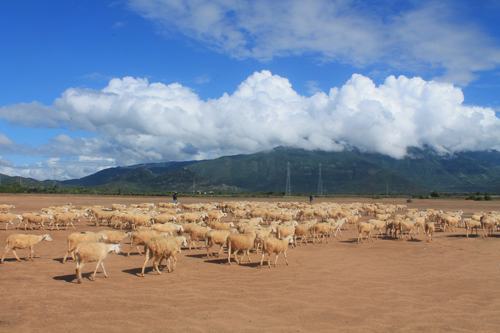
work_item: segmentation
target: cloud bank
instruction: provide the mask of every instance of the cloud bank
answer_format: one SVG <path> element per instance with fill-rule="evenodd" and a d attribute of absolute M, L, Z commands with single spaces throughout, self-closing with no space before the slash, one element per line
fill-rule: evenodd
<path fill-rule="evenodd" d="M 39 178 L 66 178 L 79 177 L 104 167 L 147 162 L 212 158 L 228 154 L 247 153 L 270 149 L 279 145 L 309 149 L 337 151 L 354 146 L 363 151 L 381 153 L 397 158 L 404 157 L 408 148 L 429 146 L 441 152 L 453 153 L 458 151 L 500 149 L 500 120 L 491 108 L 465 105 L 462 90 L 451 84 L 401 76 L 389 76 L 380 86 L 364 75 L 355 74 L 342 86 L 308 96 L 298 95 L 287 78 L 263 71 L 252 74 L 240 84 L 234 92 L 224 94 L 218 98 L 203 100 L 191 89 L 178 83 L 165 84 L 132 77 L 114 78 L 101 90 L 69 88 L 49 106 L 36 103 L 11 105 L 0 108 L 0 117 L 18 125 L 44 127 L 63 127 L 87 131 L 94 134 L 90 137 L 71 137 L 63 134 L 40 146 L 31 148 L 31 153 L 49 157 L 54 170 L 43 173 L 44 168 L 51 165 L 48 160 L 36 167 L 25 166 L 25 175 L 31 170 L 40 170 L 29 175 Z M 0 135 L 0 153 L 15 144 L 6 136 Z"/>
<path fill-rule="evenodd" d="M 128 0 L 129 7 L 158 26 L 159 30 L 169 36 L 180 33 L 217 51 L 238 58 L 252 58 L 267 60 L 276 57 L 304 54 L 314 54 L 324 61 L 338 61 L 360 67 L 383 64 L 397 70 L 403 69 L 415 73 L 425 69 L 432 71 L 442 80 L 459 84 L 466 84 L 475 78 L 475 73 L 496 68 L 500 65 L 500 52 L 499 41 L 472 22 L 463 8 L 452 7 L 456 2 L 418 1 L 399 2 L 387 1 L 373 3 L 354 0 L 314 0 L 310 1 L 294 0 L 273 1 L 261 0 L 250 1 L 204 0 Z"/>

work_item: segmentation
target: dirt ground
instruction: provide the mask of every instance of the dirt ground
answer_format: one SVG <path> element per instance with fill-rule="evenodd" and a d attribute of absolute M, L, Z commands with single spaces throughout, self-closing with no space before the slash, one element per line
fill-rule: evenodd
<path fill-rule="evenodd" d="M 109 280 L 98 274 L 95 283 L 85 279 L 82 285 L 75 284 L 73 261 L 63 264 L 59 261 L 65 253 L 65 239 L 70 231 L 50 231 L 55 241 L 40 243 L 35 249 L 37 257 L 34 262 L 15 262 L 11 253 L 6 263 L 0 266 L 0 332 L 81 332 L 91 330 L 95 332 L 300 332 L 442 332 L 500 332 L 500 233 L 489 239 L 474 238 L 466 239 L 463 230 L 452 233 L 438 233 L 432 243 L 421 241 L 376 240 L 370 243 L 355 244 L 353 230 L 346 230 L 341 239 L 331 241 L 327 244 L 302 246 L 289 251 L 289 267 L 281 261 L 276 269 L 257 269 L 258 256 L 253 254 L 251 264 L 229 266 L 224 259 L 206 259 L 201 250 L 183 251 L 175 272 L 160 275 L 150 272 L 143 279 L 136 276 L 143 262 L 143 256 L 110 255 L 105 262 Z M 100 204 L 168 201 L 169 198 L 73 196 L 0 195 L 0 203 L 16 204 L 16 211 L 23 212 L 71 202 L 75 204 Z M 467 213 L 484 210 L 500 210 L 500 202 L 475 202 L 460 200 L 415 200 L 409 207 L 451 209 L 462 209 Z M 333 200 L 338 202 L 375 201 L 370 199 L 344 198 Z M 0 245 L 14 231 L 1 230 Z M 217 199 L 181 198 L 184 203 Z M 97 230 L 94 226 L 80 225 L 77 230 Z M 377 201 L 404 203 L 403 199 Z M 83 270 L 89 272 L 95 268 L 90 264 Z"/>

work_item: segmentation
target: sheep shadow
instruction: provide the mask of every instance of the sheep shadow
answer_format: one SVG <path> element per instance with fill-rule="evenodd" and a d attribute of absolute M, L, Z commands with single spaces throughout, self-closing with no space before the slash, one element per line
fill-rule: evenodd
<path fill-rule="evenodd" d="M 198 254 L 189 254 L 185 255 L 185 257 L 194 258 L 200 259 L 207 258 L 206 253 L 202 253 Z"/>
<path fill-rule="evenodd" d="M 65 258 L 62 257 L 58 258 L 54 258 L 51 260 L 56 261 L 62 264 L 63 263 L 63 259 Z M 71 257 L 70 257 L 66 260 L 70 261 L 73 261 Z"/>
<path fill-rule="evenodd" d="M 232 257 L 231 262 L 231 266 L 237 266 L 249 268 L 256 268 L 260 266 L 260 260 L 256 261 L 251 261 L 250 263 L 246 262 L 241 262 L 239 265 Z M 230 266 L 228 263 L 227 257 L 223 258 L 205 260 L 204 262 L 207 263 L 219 265 L 225 265 Z"/>
<path fill-rule="evenodd" d="M 17 262 L 16 258 L 6 258 L 5 257 L 4 262 Z M 21 257 L 20 259 L 22 260 L 19 262 L 24 262 L 29 261 L 25 258 Z"/>
<path fill-rule="evenodd" d="M 240 266 L 251 268 L 256 268 L 260 267 L 260 261 L 256 261 L 258 262 L 242 263 L 241 262 Z M 264 262 L 266 262 L 267 263 L 265 259 Z"/>
<path fill-rule="evenodd" d="M 451 238 L 467 238 L 467 235 L 465 234 L 449 234 L 451 235 L 447 235 L 444 237 Z M 481 235 L 471 234 L 469 234 L 469 238 L 477 238 L 481 237 Z"/>
<path fill-rule="evenodd" d="M 212 264 L 216 264 L 221 265 L 226 264 L 228 263 L 227 258 L 227 257 L 224 258 L 208 259 L 204 261 L 204 262 Z M 233 260 L 232 260 L 233 262 L 235 261 Z"/>
<path fill-rule="evenodd" d="M 340 243 L 342 243 L 353 244 L 358 242 L 357 239 L 358 238 L 351 238 L 353 239 L 345 240 L 340 241 Z"/>
<path fill-rule="evenodd" d="M 144 256 L 144 252 L 143 254 L 141 254 L 137 252 L 132 252 L 129 254 L 126 253 L 128 252 L 120 252 L 118 255 L 125 257 L 142 256 Z"/>
<path fill-rule="evenodd" d="M 68 283 L 76 283 L 76 278 L 75 274 L 70 274 L 66 275 L 54 276 L 53 279 L 57 281 L 64 281 Z M 82 277 L 87 277 L 91 274 L 82 274 Z"/>
<path fill-rule="evenodd" d="M 413 242 L 418 243 L 424 241 L 416 238 L 412 238 L 414 239 L 410 239 L 406 240 L 409 242 Z"/>
<path fill-rule="evenodd" d="M 122 270 L 122 272 L 136 276 L 140 276 L 138 275 L 142 272 L 142 268 L 140 266 L 139 268 L 135 268 L 127 269 Z M 153 271 L 154 270 L 153 267 L 149 266 L 150 267 L 146 266 L 145 270 L 145 274 L 149 274 L 148 273 Z"/>

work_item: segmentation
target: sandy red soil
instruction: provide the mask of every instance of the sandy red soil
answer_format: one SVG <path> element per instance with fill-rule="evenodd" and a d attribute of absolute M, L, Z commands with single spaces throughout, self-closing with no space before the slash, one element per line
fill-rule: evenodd
<path fill-rule="evenodd" d="M 289 251 L 289 267 L 280 262 L 276 269 L 256 268 L 257 255 L 253 254 L 251 264 L 230 266 L 222 259 L 206 259 L 201 250 L 183 251 L 175 272 L 159 276 L 150 271 L 143 279 L 135 276 L 144 261 L 142 256 L 110 255 L 105 262 L 110 279 L 98 274 L 95 283 L 85 279 L 81 286 L 74 282 L 74 262 L 61 264 L 60 259 L 65 251 L 65 238 L 70 231 L 51 231 L 54 241 L 41 243 L 36 248 L 37 258 L 32 262 L 16 262 L 11 259 L 0 267 L 0 332 L 80 332 L 92 330 L 96 332 L 222 332 L 423 332 L 500 332 L 500 236 L 487 239 L 475 238 L 465 239 L 463 229 L 453 233 L 438 233 L 432 243 L 421 241 L 378 240 L 358 245 L 352 241 L 355 233 L 348 229 L 341 238 L 327 244 L 303 246 Z M 75 204 L 100 204 L 167 201 L 168 198 L 71 196 L 1 195 L 0 203 L 14 203 L 18 212 L 71 202 Z M 459 200 L 417 200 L 410 206 L 424 208 L 461 209 L 467 212 L 500 209 L 499 202 L 474 202 Z M 14 231 L 1 230 L 0 245 Z M 97 228 L 84 225 L 77 226 L 79 230 L 93 230 Z M 362 200 L 345 198 L 335 201 L 347 202 Z M 180 198 L 187 203 L 201 199 Z M 84 271 L 89 272 L 94 268 L 91 263 Z M 18 251 L 22 258 L 26 252 Z"/>

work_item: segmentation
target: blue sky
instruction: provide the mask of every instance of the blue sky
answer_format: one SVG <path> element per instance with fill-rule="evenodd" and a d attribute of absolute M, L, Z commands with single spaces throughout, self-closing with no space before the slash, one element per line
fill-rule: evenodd
<path fill-rule="evenodd" d="M 168 0 L 92 1 L 19 1 L 0 2 L 0 162 L 0 172 L 44 179 L 79 177 L 105 167 L 134 163 L 214 157 L 231 153 L 252 152 L 278 145 L 289 145 L 312 149 L 339 150 L 347 144 L 401 158 L 407 147 L 429 145 L 446 152 L 499 148 L 499 133 L 500 86 L 500 4 L 496 1 L 325 1 L 180 1 Z M 461 131 L 477 121 L 477 129 L 467 135 Z M 391 137 L 380 137 L 388 132 L 393 133 Z M 356 135 L 361 130 L 366 136 Z"/>

